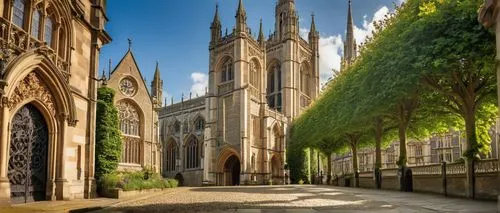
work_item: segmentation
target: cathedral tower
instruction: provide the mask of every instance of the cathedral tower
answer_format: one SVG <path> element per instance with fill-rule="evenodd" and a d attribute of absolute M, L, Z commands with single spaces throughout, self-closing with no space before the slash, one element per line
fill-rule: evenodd
<path fill-rule="evenodd" d="M 188 185 L 219 185 L 266 184 L 271 181 L 275 184 L 283 184 L 285 179 L 284 165 L 286 161 L 286 134 L 289 123 L 297 116 L 306 109 L 319 92 L 318 48 L 319 36 L 313 17 L 308 41 L 300 37 L 297 11 L 293 0 L 279 0 L 276 6 L 275 32 L 266 39 L 263 30 L 263 24 L 261 19 L 257 38 L 253 37 L 247 23 L 247 14 L 242 0 L 239 0 L 235 15 L 235 26 L 229 34 L 221 35 L 222 24 L 219 17 L 219 8 L 216 6 L 214 18 L 210 26 L 209 63 L 209 77 L 208 90 L 203 109 L 192 101 L 172 105 L 164 108 L 160 114 L 165 147 L 187 147 L 185 139 L 192 138 L 192 133 L 184 134 L 184 129 L 177 124 L 186 122 L 189 127 L 189 117 L 205 116 L 206 120 L 200 159 L 200 166 L 183 167 L 198 160 L 177 163 L 171 155 L 166 155 L 167 174 L 182 174 Z M 189 158 L 191 152 L 186 151 L 178 160 L 183 161 Z M 172 148 L 165 153 L 174 153 L 176 149 Z M 190 127 L 185 130 L 190 133 Z M 195 131 L 194 135 L 200 133 Z"/>
<path fill-rule="evenodd" d="M 354 35 L 354 24 L 352 14 L 352 9 L 351 0 L 349 0 L 347 19 L 347 24 L 346 39 L 344 42 L 344 54 L 342 60 L 342 65 L 341 70 L 342 70 L 346 69 L 349 65 L 353 63 L 353 62 L 357 56 L 357 44 Z"/>

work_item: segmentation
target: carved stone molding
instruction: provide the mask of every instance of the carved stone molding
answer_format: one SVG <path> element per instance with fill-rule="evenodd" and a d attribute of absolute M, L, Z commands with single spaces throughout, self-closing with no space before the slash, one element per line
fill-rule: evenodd
<path fill-rule="evenodd" d="M 0 107 L 4 107 L 4 106 L 8 107 L 8 98 L 6 97 L 2 97 L 0 101 Z"/>
<path fill-rule="evenodd" d="M 229 55 L 229 56 L 233 56 L 234 46 L 235 45 L 229 45 L 227 46 L 216 50 L 216 53 L 222 56 Z"/>
<path fill-rule="evenodd" d="M 261 52 L 258 50 L 252 47 L 249 47 L 249 56 L 250 58 L 255 56 L 261 58 Z"/>
<path fill-rule="evenodd" d="M 20 103 L 25 100 L 30 98 L 34 98 L 38 100 L 45 105 L 51 114 L 55 116 L 56 112 L 55 101 L 53 96 L 48 88 L 42 81 L 36 73 L 32 72 L 25 77 L 19 84 L 15 89 L 14 92 L 9 99 L 8 105 L 11 110 Z"/>

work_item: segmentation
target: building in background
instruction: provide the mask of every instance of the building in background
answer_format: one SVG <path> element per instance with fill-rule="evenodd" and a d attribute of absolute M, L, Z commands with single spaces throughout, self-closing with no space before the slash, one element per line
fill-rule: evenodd
<path fill-rule="evenodd" d="M 465 151 L 465 139 L 461 135 L 462 133 L 458 131 L 452 131 L 446 134 L 436 135 L 422 141 L 410 139 L 407 144 L 407 163 L 409 167 L 416 166 L 421 166 L 435 164 L 439 164 L 443 162 L 451 163 L 460 161 Z M 352 153 L 344 154 L 333 154 L 332 161 L 332 170 L 333 174 L 339 176 L 343 174 L 352 174 Z M 382 150 L 382 168 L 397 168 L 397 162 L 399 158 L 399 141 L 395 141 L 386 148 Z M 359 172 L 368 172 L 374 170 L 375 158 L 375 148 L 363 148 L 358 153 Z M 497 120 L 496 124 L 492 126 L 490 132 L 491 142 L 490 146 L 491 150 L 487 155 L 482 155 L 481 158 L 485 159 L 494 158 L 498 159 L 498 153 L 497 149 L 498 145 L 500 122 Z"/>
<path fill-rule="evenodd" d="M 285 174 L 284 170 L 287 128 L 293 118 L 301 114 L 317 96 L 319 92 L 319 33 L 316 29 L 313 16 L 308 42 L 299 36 L 299 19 L 295 6 L 294 0 L 279 0 L 276 5 L 275 24 L 274 32 L 266 40 L 263 33 L 261 24 L 257 38 L 252 37 L 252 33 L 246 22 L 247 16 L 241 0 L 236 11 L 236 25 L 231 32 L 223 32 L 217 9 L 211 27 L 211 33 L 209 65 L 209 83 L 207 95 L 194 99 L 183 98 L 182 102 L 165 107 L 160 112 L 160 136 L 163 147 L 163 172 L 165 176 L 183 178 L 185 185 L 236 185 L 248 183 L 264 184 L 271 180 L 275 183 L 283 183 Z"/>
<path fill-rule="evenodd" d="M 146 169 L 152 169 L 153 171 L 160 172 L 160 167 L 161 149 L 158 140 L 158 111 L 162 105 L 162 100 L 163 82 L 160 78 L 160 70 L 157 62 L 153 80 L 151 83 L 151 89 L 149 92 L 146 82 L 138 66 L 131 48 L 131 41 L 129 41 L 129 48 L 123 57 L 113 70 L 109 74 L 108 79 L 104 77 L 106 86 L 116 91 L 114 102 L 119 112 L 120 127 L 122 134 L 122 153 L 119 165 L 118 170 L 126 170 L 130 171 Z"/>

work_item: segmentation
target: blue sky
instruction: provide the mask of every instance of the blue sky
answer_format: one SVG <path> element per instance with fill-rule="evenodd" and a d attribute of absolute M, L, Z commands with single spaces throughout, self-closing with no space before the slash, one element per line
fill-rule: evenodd
<path fill-rule="evenodd" d="M 128 49 L 128 38 L 132 39 L 132 48 L 140 69 L 149 86 L 154 72 L 156 61 L 160 63 L 161 77 L 164 82 L 164 94 L 168 94 L 168 101 L 173 95 L 174 101 L 180 100 L 182 92 L 187 96 L 193 91 L 193 96 L 197 93 L 203 93 L 207 81 L 206 76 L 208 72 L 208 45 L 210 38 L 209 28 L 214 16 L 215 4 L 218 3 L 223 29 L 228 28 L 230 32 L 235 22 L 235 16 L 238 0 L 107 0 L 107 14 L 110 20 L 105 28 L 113 38 L 112 43 L 107 45 L 102 49 L 100 62 L 100 70 L 108 69 L 108 60 L 111 59 L 114 68 Z M 315 14 L 317 28 L 320 32 L 320 67 L 321 77 L 323 81 L 329 77 L 331 68 L 338 69 L 342 52 L 344 35 L 346 30 L 347 0 L 295 0 L 300 19 L 301 34 L 306 35 L 310 26 L 311 14 Z M 353 14 L 356 27 L 354 32 L 359 44 L 370 33 L 373 27 L 370 23 L 374 20 L 380 19 L 394 8 L 394 2 L 398 3 L 402 0 L 353 0 Z M 274 27 L 274 12 L 276 0 L 243 0 L 248 18 L 247 22 L 254 34 L 258 33 L 258 25 L 262 17 L 266 37 Z"/>

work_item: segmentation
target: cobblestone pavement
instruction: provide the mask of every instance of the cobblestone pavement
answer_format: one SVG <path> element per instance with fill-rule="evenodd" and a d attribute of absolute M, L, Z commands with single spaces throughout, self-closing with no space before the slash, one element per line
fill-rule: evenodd
<path fill-rule="evenodd" d="M 291 186 L 252 186 L 230 187 L 183 188 L 173 189 L 169 192 L 145 199 L 131 202 L 120 203 L 96 212 L 104 213 L 139 212 L 240 212 L 248 213 L 271 212 L 385 212 L 497 212 L 497 202 L 474 201 L 454 198 L 448 198 L 438 195 L 433 195 L 413 193 L 406 193 L 391 191 L 381 191 L 365 189 L 342 188 L 326 186 L 293 185 Z"/>

